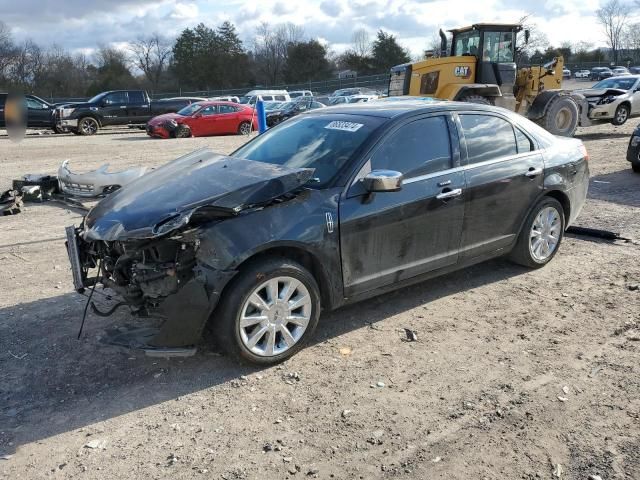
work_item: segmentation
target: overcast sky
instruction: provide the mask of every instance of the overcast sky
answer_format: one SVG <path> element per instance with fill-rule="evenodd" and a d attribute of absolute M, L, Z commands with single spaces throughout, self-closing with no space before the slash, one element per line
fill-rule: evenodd
<path fill-rule="evenodd" d="M 585 41 L 597 46 L 604 46 L 604 39 L 594 14 L 601 0 L 547 0 L 525 2 L 521 0 L 455 0 L 449 1 L 405 0 L 241 0 L 63 0 L 0 0 L 0 19 L 11 27 L 16 39 L 32 38 L 41 45 L 57 44 L 72 50 L 83 50 L 89 53 L 100 43 L 121 46 L 143 34 L 156 31 L 173 38 L 184 28 L 194 26 L 201 21 L 212 27 L 227 19 L 235 24 L 247 47 L 258 23 L 265 21 L 274 24 L 289 21 L 303 26 L 306 35 L 328 42 L 333 50 L 339 53 L 348 46 L 353 31 L 363 26 L 373 34 L 380 28 L 395 34 L 401 43 L 415 55 L 420 54 L 428 45 L 439 27 L 451 28 L 477 22 L 515 22 L 527 13 L 555 46 L 565 41 Z"/>

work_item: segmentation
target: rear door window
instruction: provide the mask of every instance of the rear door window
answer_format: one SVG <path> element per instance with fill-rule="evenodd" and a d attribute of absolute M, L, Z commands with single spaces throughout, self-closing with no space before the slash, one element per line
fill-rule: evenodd
<path fill-rule="evenodd" d="M 126 104 L 128 100 L 127 99 L 127 92 L 115 92 L 108 94 L 104 99 L 104 103 L 108 105 L 117 104 Z"/>
<path fill-rule="evenodd" d="M 518 153 L 526 153 L 534 150 L 532 142 L 527 135 L 524 134 L 520 129 L 516 127 L 515 132 L 517 145 L 517 149 Z"/>
<path fill-rule="evenodd" d="M 128 92 L 129 102 L 131 103 L 140 104 L 145 103 L 143 93 L 140 91 L 130 91 Z"/>
<path fill-rule="evenodd" d="M 285 101 L 287 100 L 285 96 L 283 95 L 275 95 L 274 98 L 277 101 Z"/>
<path fill-rule="evenodd" d="M 452 160 L 449 130 L 445 116 L 435 116 L 416 120 L 402 126 L 383 141 L 371 158 L 371 170 L 383 169 L 401 172 L 407 178 L 419 176 L 446 170 L 452 168 Z"/>
<path fill-rule="evenodd" d="M 468 163 L 471 164 L 504 157 L 516 155 L 518 152 L 513 128 L 510 122 L 499 117 L 495 116 L 479 114 L 461 114 L 459 116 L 463 132 L 466 142 Z"/>

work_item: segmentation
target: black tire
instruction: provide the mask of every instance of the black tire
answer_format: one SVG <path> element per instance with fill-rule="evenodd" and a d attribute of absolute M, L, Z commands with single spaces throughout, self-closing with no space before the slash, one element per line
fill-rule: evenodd
<path fill-rule="evenodd" d="M 481 95 L 473 94 L 468 94 L 461 97 L 459 101 L 470 103 L 480 104 L 487 105 L 494 105 L 494 101 L 488 97 L 485 97 Z"/>
<path fill-rule="evenodd" d="M 611 122 L 614 126 L 620 126 L 624 124 L 628 120 L 630 112 L 630 107 L 626 104 L 620 104 L 617 108 L 613 118 Z"/>
<path fill-rule="evenodd" d="M 275 257 L 256 262 L 243 269 L 224 290 L 221 301 L 214 314 L 212 328 L 220 347 L 228 354 L 239 361 L 259 365 L 272 365 L 283 361 L 296 353 L 305 346 L 317 326 L 321 307 L 319 288 L 315 279 L 307 270 L 298 263 L 282 257 Z M 293 277 L 303 284 L 309 293 L 311 310 L 309 321 L 299 340 L 287 350 L 277 355 L 267 356 L 257 355 L 244 345 L 241 336 L 240 318 L 245 303 L 253 292 L 263 284 L 274 277 Z M 282 342 L 282 333 L 279 341 Z"/>
<path fill-rule="evenodd" d="M 80 135 L 87 136 L 93 135 L 97 133 L 100 127 L 98 122 L 95 118 L 91 117 L 84 117 L 78 120 L 78 131 Z"/>
<path fill-rule="evenodd" d="M 239 134 L 237 135 L 248 135 L 250 134 L 252 130 L 251 123 L 246 121 L 244 121 L 239 124 L 237 133 Z"/>
<path fill-rule="evenodd" d="M 632 161 L 631 164 L 633 172 L 638 173 L 640 173 L 640 155 L 639 153 L 639 157 L 636 161 Z"/>
<path fill-rule="evenodd" d="M 175 135 L 175 138 L 186 138 L 191 137 L 191 131 L 189 127 L 181 124 L 176 127 L 174 135 Z"/>
<path fill-rule="evenodd" d="M 573 136 L 577 128 L 579 120 L 579 109 L 577 104 L 571 97 L 564 95 L 557 95 L 552 98 L 544 116 L 537 121 L 538 124 L 554 135 L 569 137 Z"/>
<path fill-rule="evenodd" d="M 519 235 L 516 243 L 509 257 L 512 262 L 531 268 L 540 268 L 550 262 L 559 250 L 564 234 L 566 222 L 562 205 L 555 199 L 551 197 L 543 197 L 531 211 L 526 220 Z M 560 228 L 558 234 L 558 239 L 554 249 L 548 257 L 543 260 L 536 259 L 531 251 L 530 242 L 533 223 L 540 212 L 549 207 L 557 211 L 560 221 Z"/>

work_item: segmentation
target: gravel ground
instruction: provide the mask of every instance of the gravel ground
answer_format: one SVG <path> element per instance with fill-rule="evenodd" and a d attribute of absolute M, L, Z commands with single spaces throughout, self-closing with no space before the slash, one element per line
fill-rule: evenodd
<path fill-rule="evenodd" d="M 588 479 L 591 474 L 604 479 L 640 479 L 640 291 L 630 289 L 640 282 L 640 243 L 567 236 L 558 255 L 548 267 L 532 272 L 499 259 L 322 316 L 313 344 L 281 366 L 260 370 L 236 365 L 204 343 L 196 357 L 181 359 L 155 359 L 103 345 L 99 340 L 106 328 L 128 321 L 123 313 L 107 319 L 89 315 L 82 340 L 76 339 L 85 299 L 74 293 L 62 238 L 64 226 L 80 222 L 80 216 L 64 206 L 51 204 L 29 205 L 21 214 L 0 219 L 0 478 L 280 479 L 301 477 L 348 479 L 398 478 L 425 479 Z M 54 173 L 63 160 L 70 159 L 73 170 L 84 171 L 109 161 L 115 170 L 135 165 L 155 166 L 204 145 L 226 154 L 246 140 L 240 136 L 156 141 L 139 132 L 122 129 L 87 138 L 68 135 L 31 135 L 18 144 L 0 136 L 0 186 L 25 173 Z M 632 239 L 640 240 L 640 175 L 634 175 L 624 157 L 634 121 L 618 129 L 608 125 L 578 131 L 590 153 L 591 182 L 589 199 L 577 224 L 614 230 Z M 417 331 L 417 342 L 403 342 L 404 327 Z"/>

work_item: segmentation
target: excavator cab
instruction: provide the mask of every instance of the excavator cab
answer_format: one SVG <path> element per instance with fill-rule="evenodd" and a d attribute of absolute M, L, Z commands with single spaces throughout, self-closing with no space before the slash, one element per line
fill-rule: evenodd
<path fill-rule="evenodd" d="M 451 56 L 457 57 L 464 56 L 471 56 L 476 58 L 475 83 L 484 84 L 498 85 L 503 93 L 512 93 L 516 78 L 515 50 L 516 46 L 516 34 L 522 30 L 522 24 L 492 24 L 480 23 L 464 28 L 449 30 L 453 35 L 451 47 Z"/>

